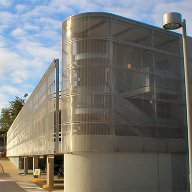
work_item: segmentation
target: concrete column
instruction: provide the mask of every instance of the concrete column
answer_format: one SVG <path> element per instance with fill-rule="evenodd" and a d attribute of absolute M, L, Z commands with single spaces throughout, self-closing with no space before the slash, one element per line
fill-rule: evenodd
<path fill-rule="evenodd" d="M 82 192 L 88 191 L 90 192 L 107 191 L 114 192 L 115 190 L 115 179 L 114 174 L 115 176 L 114 169 L 115 165 L 114 156 L 116 156 L 112 153 L 88 152 L 78 152 L 80 153 L 64 154 L 64 191 L 67 192 L 77 192 L 75 191 Z M 122 191 L 124 190 L 120 190 L 118 191 Z"/>
<path fill-rule="evenodd" d="M 35 169 L 38 169 L 39 163 L 39 156 L 34 156 L 33 159 L 33 173 Z"/>
<path fill-rule="evenodd" d="M 19 168 L 21 171 L 22 167 L 22 157 L 19 157 Z"/>
<path fill-rule="evenodd" d="M 166 153 L 162 153 L 157 156 L 157 153 L 151 153 L 121 152 L 75 152 L 77 153 L 64 154 L 64 180 L 65 178 L 64 191 L 67 192 L 96 192 L 100 191 L 111 192 L 117 192 L 124 191 L 128 192 L 135 191 L 144 192 L 149 191 L 158 192 L 158 184 L 161 191 L 172 191 L 171 159 L 171 154 Z"/>
<path fill-rule="evenodd" d="M 52 155 L 48 155 L 47 158 L 47 186 L 53 186 L 54 184 L 54 156 Z"/>
<path fill-rule="evenodd" d="M 24 174 L 28 174 L 28 157 L 24 157 Z"/>

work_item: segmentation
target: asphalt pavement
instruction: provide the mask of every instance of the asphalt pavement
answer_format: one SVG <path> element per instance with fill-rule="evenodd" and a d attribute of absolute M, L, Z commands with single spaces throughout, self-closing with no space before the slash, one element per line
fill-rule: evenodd
<path fill-rule="evenodd" d="M 0 158 L 0 164 L 2 168 L 0 171 L 0 192 L 36 192 L 44 192 L 48 191 L 57 192 L 64 192 L 64 190 L 62 189 L 53 188 L 45 189 L 42 186 L 47 184 L 44 182 L 46 179 L 46 175 L 41 175 L 38 179 L 33 177 L 32 170 L 31 172 L 30 170 L 28 175 L 24 175 L 22 171 L 21 171 L 7 158 Z M 55 178 L 55 184 L 63 184 L 62 179 L 59 180 Z"/>

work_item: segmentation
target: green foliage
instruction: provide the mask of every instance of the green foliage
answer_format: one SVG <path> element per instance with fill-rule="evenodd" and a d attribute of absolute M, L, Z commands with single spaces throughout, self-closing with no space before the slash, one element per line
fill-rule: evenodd
<path fill-rule="evenodd" d="M 10 103 L 11 118 L 13 119 L 13 122 L 22 108 L 25 102 L 25 101 L 17 96 L 16 95 L 16 99 L 13 101 L 8 102 Z"/>
<path fill-rule="evenodd" d="M 13 121 L 13 117 L 11 116 L 11 112 L 10 108 L 6 107 L 2 109 L 1 114 L 0 125 L 1 129 L 0 130 L 0 134 L 3 133 L 5 133 L 11 125 Z"/>
<path fill-rule="evenodd" d="M 9 128 L 12 124 L 15 119 L 22 108 L 24 104 L 25 103 L 23 99 L 19 98 L 17 95 L 16 98 L 14 101 L 10 101 L 9 103 L 9 107 L 6 107 L 1 110 L 0 127 L 0 135 L 1 135 L 7 132 Z"/>

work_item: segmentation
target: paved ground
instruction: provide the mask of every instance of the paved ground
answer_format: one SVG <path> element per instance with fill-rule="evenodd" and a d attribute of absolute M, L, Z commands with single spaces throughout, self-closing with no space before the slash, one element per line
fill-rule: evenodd
<path fill-rule="evenodd" d="M 64 190 L 62 189 L 54 189 L 56 188 L 48 189 L 43 189 L 43 185 L 45 185 L 45 183 L 34 183 L 33 181 L 37 180 L 37 178 L 34 178 L 31 172 L 30 174 L 30 171 L 28 175 L 21 174 L 23 173 L 11 162 L 7 159 L 0 158 L 0 164 L 2 165 L 4 172 L 0 171 L 0 192 L 36 192 L 44 192 L 48 191 L 57 192 L 64 192 Z M 39 177 L 38 180 L 44 180 L 46 179 L 46 175 L 43 175 Z M 57 180 L 58 183 L 62 183 L 62 180 Z"/>

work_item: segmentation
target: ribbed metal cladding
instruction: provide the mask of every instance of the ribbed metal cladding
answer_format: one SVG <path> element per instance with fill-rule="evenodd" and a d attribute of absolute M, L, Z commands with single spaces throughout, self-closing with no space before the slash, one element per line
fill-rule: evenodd
<path fill-rule="evenodd" d="M 54 113 L 55 109 L 54 105 L 55 101 L 54 99 L 55 95 L 55 60 L 54 60 L 27 101 L 20 112 L 12 125 L 9 130 L 7 134 L 7 157 L 15 156 L 19 156 L 47 154 L 53 154 L 55 149 L 54 136 Z"/>
<path fill-rule="evenodd" d="M 187 153 L 187 145 L 184 97 L 184 90 L 182 52 L 181 35 L 171 32 L 163 30 L 115 15 L 104 13 L 87 13 L 70 17 L 64 21 L 62 34 L 63 38 L 62 43 L 62 81 L 61 94 L 62 98 L 60 103 L 61 115 L 61 131 L 62 137 L 60 142 L 57 146 L 57 151 L 66 153 L 76 151 L 136 151 L 143 152 L 147 151 L 170 152 L 178 152 Z M 54 134 L 54 121 L 55 73 L 55 64 L 52 64 L 39 83 L 16 119 L 8 132 L 7 145 L 7 152 L 8 156 L 16 156 L 42 154 L 53 154 L 55 149 Z"/>
<path fill-rule="evenodd" d="M 85 13 L 67 18 L 63 23 L 62 55 L 63 61 L 62 68 L 62 104 L 61 111 L 62 133 L 62 152 L 79 151 L 154 151 L 169 152 L 174 151 L 187 152 L 186 126 L 184 108 L 182 57 L 181 35 L 175 33 L 163 31 L 163 30 L 115 15 L 104 13 Z"/>
<path fill-rule="evenodd" d="M 111 40 L 106 39 L 110 36 L 110 18 L 98 17 L 93 18 L 89 17 L 83 17 L 76 20 L 70 17 L 63 25 L 63 78 L 62 97 L 63 103 L 62 118 L 63 148 L 64 151 L 73 151 L 84 150 L 88 151 L 97 150 L 98 145 L 94 150 L 94 144 L 92 145 L 93 140 L 97 141 L 98 136 L 104 136 L 110 139 L 114 136 L 114 131 L 113 106 L 114 94 L 112 64 L 112 51 Z M 101 143 L 105 141 L 100 140 L 100 150 L 104 150 L 105 145 Z M 111 145 L 109 150 L 113 150 Z M 95 33 L 96 30 L 99 33 Z M 93 135 L 92 138 L 89 136 Z"/>

